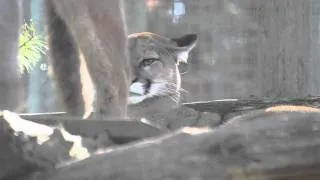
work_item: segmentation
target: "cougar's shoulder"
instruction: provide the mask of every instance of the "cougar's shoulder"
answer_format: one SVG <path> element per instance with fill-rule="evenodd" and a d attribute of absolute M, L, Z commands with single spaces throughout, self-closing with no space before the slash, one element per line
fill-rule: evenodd
<path fill-rule="evenodd" d="M 154 119 L 154 116 L 164 113 L 177 106 L 180 100 L 181 86 L 181 79 L 178 66 L 180 62 L 187 63 L 190 51 L 195 47 L 197 40 L 197 35 L 193 34 L 188 34 L 178 38 L 170 38 L 149 32 L 142 32 L 129 35 L 128 38 L 129 50 L 133 81 L 130 87 L 129 105 L 128 112 L 129 116 L 134 116 L 145 117 L 150 119 Z"/>

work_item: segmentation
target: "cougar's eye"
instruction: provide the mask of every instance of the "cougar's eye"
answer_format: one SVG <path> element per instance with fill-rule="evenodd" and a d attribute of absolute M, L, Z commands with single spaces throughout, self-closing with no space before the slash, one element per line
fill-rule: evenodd
<path fill-rule="evenodd" d="M 146 58 L 148 59 L 143 59 L 140 64 L 140 67 L 144 67 L 149 66 L 155 62 L 160 60 L 156 58 Z"/>

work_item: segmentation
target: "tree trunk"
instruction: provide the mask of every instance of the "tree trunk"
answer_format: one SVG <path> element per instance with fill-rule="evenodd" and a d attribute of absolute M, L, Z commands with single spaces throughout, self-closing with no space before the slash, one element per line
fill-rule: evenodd
<path fill-rule="evenodd" d="M 16 110 L 20 104 L 20 99 L 23 94 L 22 90 L 23 90 L 19 72 L 17 54 L 18 56 L 18 41 L 20 26 L 20 5 L 20 0 L 0 0 L 0 18 L 1 16 L 0 25 L 0 87 L 0 109 Z"/>

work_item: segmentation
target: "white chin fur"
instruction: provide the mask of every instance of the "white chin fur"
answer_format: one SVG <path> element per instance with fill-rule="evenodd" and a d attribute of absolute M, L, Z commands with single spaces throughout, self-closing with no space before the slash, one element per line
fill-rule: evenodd
<path fill-rule="evenodd" d="M 128 101 L 129 106 L 131 104 L 137 104 L 141 102 L 146 99 L 147 99 L 147 95 L 143 95 L 145 91 L 144 86 L 144 84 L 140 82 L 136 82 L 132 84 L 129 89 L 129 92 L 132 93 L 137 94 L 135 95 L 129 96 Z"/>
<path fill-rule="evenodd" d="M 129 106 L 131 104 L 137 104 L 148 98 L 147 96 L 143 95 L 141 96 L 129 96 L 128 101 Z"/>
<path fill-rule="evenodd" d="M 138 95 L 143 95 L 145 90 L 144 91 L 144 86 L 143 86 L 144 84 L 140 82 L 136 82 L 134 83 L 130 86 L 129 91 L 131 93 L 140 94 Z"/>
<path fill-rule="evenodd" d="M 151 86 L 148 93 L 146 94 L 144 94 L 145 90 L 144 88 L 144 84 L 139 82 L 135 82 L 130 86 L 130 90 L 129 88 L 130 93 L 134 93 L 138 95 L 133 95 L 129 96 L 128 100 L 128 104 L 136 104 L 140 103 L 146 99 L 150 98 L 154 96 L 162 96 L 167 94 L 163 92 L 161 92 L 161 89 L 163 89 L 164 84 L 159 83 L 151 84 Z"/>

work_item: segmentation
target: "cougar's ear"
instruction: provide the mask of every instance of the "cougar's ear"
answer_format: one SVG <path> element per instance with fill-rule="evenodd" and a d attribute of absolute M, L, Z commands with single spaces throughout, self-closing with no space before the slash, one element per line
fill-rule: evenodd
<path fill-rule="evenodd" d="M 175 52 L 177 59 L 176 57 L 177 63 L 178 63 L 182 62 L 187 63 L 188 58 L 189 54 L 190 51 L 196 46 L 197 40 L 198 38 L 196 34 L 188 34 L 178 38 L 172 38 L 171 40 L 176 43 L 176 47 L 174 48 L 174 52 Z"/>

